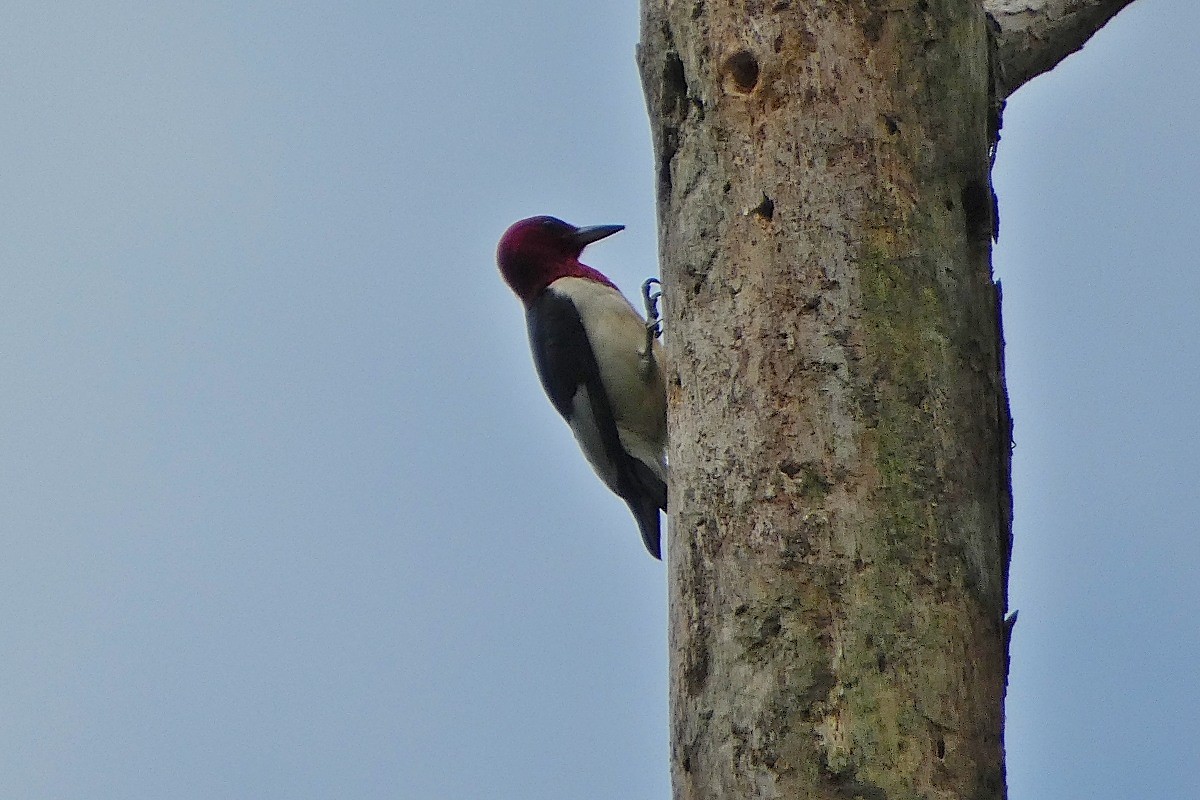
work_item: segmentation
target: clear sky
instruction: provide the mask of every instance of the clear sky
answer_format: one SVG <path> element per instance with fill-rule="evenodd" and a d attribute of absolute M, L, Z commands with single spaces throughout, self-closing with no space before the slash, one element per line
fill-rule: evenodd
<path fill-rule="evenodd" d="M 494 242 L 512 220 L 547 212 L 580 224 L 623 222 L 629 229 L 590 251 L 591 262 L 629 290 L 656 270 L 650 139 L 633 59 L 637 7 L 572 0 L 483 3 L 11 3 L 0 30 L 0 544 L 0 797 L 28 800 L 179 800 L 341 798 L 580 800 L 667 797 L 665 571 L 644 553 L 628 511 L 592 475 L 536 383 L 520 308 L 494 271 Z M 1016 536 L 1011 600 L 1019 612 L 1009 696 L 1009 775 L 1013 799 L 1200 797 L 1200 486 L 1198 201 L 1200 108 L 1199 7 L 1193 0 L 1139 0 L 1078 54 L 1010 100 L 995 177 L 1003 222 L 995 269 L 1004 282 L 1010 389 L 1016 423 Z"/>

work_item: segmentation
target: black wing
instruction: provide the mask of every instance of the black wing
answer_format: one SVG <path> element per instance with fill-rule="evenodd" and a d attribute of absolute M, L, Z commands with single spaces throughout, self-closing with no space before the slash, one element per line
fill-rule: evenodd
<path fill-rule="evenodd" d="M 557 411 L 567 420 L 571 420 L 572 402 L 580 386 L 600 386 L 599 368 L 580 316 L 573 302 L 568 297 L 545 289 L 529 307 L 526 314 L 527 327 L 536 370 L 546 392 Z M 615 437 L 616 431 L 610 408 L 607 416 Z"/>

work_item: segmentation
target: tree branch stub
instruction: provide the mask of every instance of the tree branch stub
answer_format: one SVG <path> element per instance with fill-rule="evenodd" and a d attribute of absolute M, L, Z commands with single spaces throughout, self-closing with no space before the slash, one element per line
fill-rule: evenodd
<path fill-rule="evenodd" d="M 1133 0 L 984 0 L 984 8 L 994 23 L 999 92 L 1002 100 L 1033 78 L 1051 69 L 1064 58 L 1081 49 L 1087 40 Z"/>

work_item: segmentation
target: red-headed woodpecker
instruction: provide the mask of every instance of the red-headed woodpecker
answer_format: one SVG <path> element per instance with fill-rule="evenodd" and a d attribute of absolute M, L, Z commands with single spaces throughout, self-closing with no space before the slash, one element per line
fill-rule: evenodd
<path fill-rule="evenodd" d="M 569 425 L 586 458 L 602 481 L 627 503 L 637 521 L 645 547 L 656 558 L 661 558 L 659 510 L 666 510 L 666 404 L 661 349 L 644 320 L 608 278 L 578 260 L 585 246 L 624 229 L 619 225 L 577 227 L 546 215 L 515 222 L 501 237 L 496 258 L 503 278 L 523 303 L 535 367 L 549 399 Z"/>

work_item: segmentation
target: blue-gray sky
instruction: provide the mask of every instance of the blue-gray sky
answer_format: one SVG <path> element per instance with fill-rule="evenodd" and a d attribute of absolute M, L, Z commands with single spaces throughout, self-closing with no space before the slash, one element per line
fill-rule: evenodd
<path fill-rule="evenodd" d="M 531 0 L 513 3 L 58 3 L 10 7 L 0 33 L 1 228 L 0 264 L 0 796 L 29 799 L 663 798 L 668 788 L 664 570 L 644 554 L 628 511 L 591 476 L 532 373 L 520 309 L 494 272 L 494 242 L 509 222 L 536 212 L 629 228 L 591 251 L 591 262 L 628 289 L 656 270 L 650 140 L 633 59 L 637 7 Z M 1191 0 L 1138 0 L 1083 50 L 1010 100 L 996 174 L 1003 225 L 995 266 L 1004 283 L 1009 377 L 1016 428 L 1014 606 L 1020 609 L 1009 695 L 1009 774 L 1013 798 L 1191 797 L 1200 794 L 1200 635 L 1199 273 L 1195 253 L 1200 77 L 1194 42 L 1200 10 Z"/>

